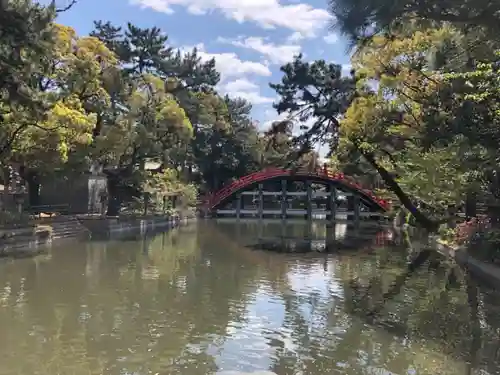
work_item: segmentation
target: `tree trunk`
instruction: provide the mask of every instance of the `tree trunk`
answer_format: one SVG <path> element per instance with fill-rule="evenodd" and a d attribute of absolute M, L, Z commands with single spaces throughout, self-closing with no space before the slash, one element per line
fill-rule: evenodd
<path fill-rule="evenodd" d="M 3 192 L 2 192 L 0 201 L 1 201 L 0 205 L 0 209 L 4 210 L 4 208 L 5 210 L 7 205 L 8 191 L 8 187 L 9 183 L 8 174 L 6 170 L 6 167 L 2 164 L 4 163 L 0 163 L 0 178 L 1 182 L 3 185 Z"/>
<path fill-rule="evenodd" d="M 119 184 L 116 176 L 108 176 L 108 198 L 106 214 L 108 216 L 118 216 L 121 206 L 119 190 Z"/>
<path fill-rule="evenodd" d="M 33 171 L 29 171 L 26 175 L 25 180 L 27 182 L 28 186 L 28 196 L 29 204 L 31 207 L 40 205 L 40 186 L 39 177 L 37 173 Z"/>
<path fill-rule="evenodd" d="M 468 189 L 466 194 L 465 209 L 466 220 L 469 220 L 476 216 L 477 216 L 477 195 L 474 189 Z"/>
<path fill-rule="evenodd" d="M 389 188 L 399 199 L 404 206 L 414 217 L 417 223 L 430 232 L 434 232 L 438 230 L 438 224 L 427 217 L 415 206 L 409 197 L 401 188 L 390 173 L 382 166 L 378 164 L 373 153 L 362 150 L 358 148 L 358 149 L 366 160 L 377 170 L 381 177 Z"/>

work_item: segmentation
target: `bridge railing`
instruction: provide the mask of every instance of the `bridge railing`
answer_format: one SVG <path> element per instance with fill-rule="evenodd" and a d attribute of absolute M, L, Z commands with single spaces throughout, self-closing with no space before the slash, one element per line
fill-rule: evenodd
<path fill-rule="evenodd" d="M 341 182 L 351 188 L 370 198 L 386 210 L 390 208 L 390 203 L 375 196 L 372 191 L 365 189 L 352 178 L 343 174 L 343 173 L 333 171 L 326 168 L 319 168 L 313 171 L 309 169 L 287 170 L 276 168 L 270 168 L 247 175 L 222 188 L 216 192 L 205 197 L 205 204 L 210 208 L 217 204 L 232 194 L 237 190 L 248 185 L 265 180 L 270 178 L 289 175 L 303 175 L 316 176 Z"/>

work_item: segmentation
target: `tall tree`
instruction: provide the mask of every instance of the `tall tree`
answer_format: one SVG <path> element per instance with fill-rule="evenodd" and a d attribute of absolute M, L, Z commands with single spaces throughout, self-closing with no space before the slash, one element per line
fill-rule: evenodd
<path fill-rule="evenodd" d="M 337 64 L 326 63 L 323 59 L 310 63 L 305 61 L 300 54 L 293 61 L 281 67 L 283 74 L 281 82 L 276 84 L 270 84 L 280 97 L 278 103 L 274 105 L 279 115 L 285 113 L 288 117 L 287 121 L 276 123 L 269 133 L 284 133 L 290 131 L 289 127 L 299 122 L 301 132 L 292 142 L 299 148 L 298 156 L 311 150 L 311 144 L 328 144 L 333 150 L 339 141 L 339 118 L 349 106 L 355 96 L 355 81 L 350 77 L 342 77 L 342 67 Z M 303 125 L 309 120 L 313 121 L 311 126 Z"/>
<path fill-rule="evenodd" d="M 398 1 L 386 0 L 329 0 L 329 6 L 332 14 L 335 18 L 335 25 L 344 34 L 356 41 L 364 40 L 382 32 L 391 32 L 405 26 L 409 22 L 416 21 L 427 26 L 448 22 L 463 30 L 471 31 L 486 30 L 491 37 L 497 37 L 500 30 L 500 5 L 497 1 L 489 0 L 474 1 L 470 0 L 402 0 Z"/>
<path fill-rule="evenodd" d="M 108 141 L 116 142 L 128 133 L 127 142 L 122 141 L 121 156 L 115 163 L 118 167 L 114 181 L 121 184 L 130 179 L 140 165 L 153 160 L 160 163 L 159 172 L 169 168 L 179 171 L 179 179 L 192 180 L 197 173 L 210 189 L 215 189 L 229 179 L 243 175 L 256 167 L 259 154 L 256 150 L 257 133 L 249 117 L 251 107 L 246 102 L 230 100 L 217 94 L 215 87 L 219 80 L 219 74 L 215 69 L 215 60 L 203 61 L 196 50 L 185 53 L 166 46 L 168 40 L 158 28 L 142 29 L 130 24 L 124 31 L 108 22 L 96 21 L 93 35 L 115 52 L 122 69 L 117 95 L 110 95 L 112 100 L 116 98 L 118 111 L 114 121 L 109 121 L 100 138 L 102 142 L 100 149 L 104 152 L 109 148 Z M 147 72 L 149 85 L 153 86 L 156 93 L 169 97 L 171 105 L 176 105 L 193 129 L 184 134 L 181 128 L 175 126 L 166 130 L 160 143 L 152 131 L 153 127 L 146 124 L 158 122 L 153 114 L 163 112 L 149 103 L 138 101 L 129 96 L 152 91 L 142 83 Z"/>
<path fill-rule="evenodd" d="M 32 80 L 32 76 L 43 75 L 45 66 L 41 62 L 45 53 L 53 48 L 53 35 L 52 22 L 55 17 L 55 9 L 51 7 L 46 7 L 27 1 L 20 2 L 7 0 L 1 0 L 0 5 L 0 122 L 1 127 L 0 136 L 0 159 L 5 160 L 18 136 L 32 126 L 36 126 L 37 121 L 45 119 L 45 110 L 51 107 L 44 99 L 37 84 Z M 24 121 L 14 124 L 10 119 L 13 111 L 17 113 L 22 112 Z"/>
<path fill-rule="evenodd" d="M 200 126 L 193 142 L 193 149 L 197 166 L 204 182 L 209 190 L 214 191 L 232 180 L 246 175 L 259 169 L 261 164 L 262 148 L 257 129 L 250 117 L 251 105 L 244 100 L 225 97 L 223 101 L 226 109 L 226 127 Z"/>

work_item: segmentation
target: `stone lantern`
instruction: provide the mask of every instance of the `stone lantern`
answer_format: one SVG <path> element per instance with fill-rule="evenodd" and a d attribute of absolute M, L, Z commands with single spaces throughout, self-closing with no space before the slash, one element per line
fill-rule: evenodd
<path fill-rule="evenodd" d="M 23 205 L 25 200 L 25 195 L 23 191 L 18 191 L 13 194 L 14 203 L 15 203 L 19 214 L 23 213 L 22 212 Z"/>

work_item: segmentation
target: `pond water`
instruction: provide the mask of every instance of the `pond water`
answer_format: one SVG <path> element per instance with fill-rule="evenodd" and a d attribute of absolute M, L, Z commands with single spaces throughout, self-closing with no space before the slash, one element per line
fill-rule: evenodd
<path fill-rule="evenodd" d="M 145 375 L 150 374 L 276 374 L 280 375 L 365 374 L 459 375 L 500 374 L 500 299 L 498 294 L 477 284 L 454 265 L 433 256 L 414 272 L 404 277 L 408 263 L 417 247 L 381 243 L 375 230 L 356 233 L 342 240 L 351 230 L 340 226 L 334 231 L 338 241 L 329 255 L 315 252 L 294 254 L 261 250 L 257 238 L 305 237 L 301 224 L 286 226 L 203 222 L 151 237 L 118 241 L 90 242 L 53 247 L 47 254 L 28 259 L 0 260 L 0 374 L 69 374 Z M 307 232 L 319 241 L 326 231 L 318 224 Z"/>

